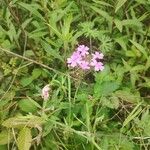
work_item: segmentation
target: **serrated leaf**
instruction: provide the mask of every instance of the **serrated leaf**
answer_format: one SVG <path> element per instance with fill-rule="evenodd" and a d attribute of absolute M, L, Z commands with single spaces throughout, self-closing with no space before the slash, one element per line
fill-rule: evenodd
<path fill-rule="evenodd" d="M 124 5 L 127 0 L 118 0 L 116 6 L 115 13 Z"/>
<path fill-rule="evenodd" d="M 37 5 L 29 4 L 21 2 L 17 3 L 22 7 L 26 9 L 31 12 L 31 13 L 44 21 L 45 20 L 43 16 L 38 12 L 38 6 Z"/>
<path fill-rule="evenodd" d="M 114 96 L 113 96 L 109 98 L 103 97 L 101 98 L 101 102 L 103 106 L 105 106 L 109 108 L 116 109 L 119 107 L 119 101 L 118 97 Z"/>
<path fill-rule="evenodd" d="M 10 118 L 6 120 L 2 123 L 2 125 L 8 128 L 18 128 L 26 126 L 29 127 L 36 127 L 37 125 L 39 126 L 44 123 L 44 121 L 41 117 L 30 115 L 26 116 L 19 116 Z"/>
<path fill-rule="evenodd" d="M 31 129 L 30 129 L 26 127 L 22 129 L 19 133 L 17 141 L 18 149 L 21 150 L 30 150 L 32 139 L 31 133 Z"/>
<path fill-rule="evenodd" d="M 122 25 L 125 26 L 129 26 L 134 27 L 135 26 L 141 28 L 142 27 L 142 23 L 137 19 L 124 19 L 126 20 L 122 20 Z"/>
<path fill-rule="evenodd" d="M 52 49 L 52 48 L 49 44 L 44 41 L 41 41 L 41 44 L 45 51 L 49 54 L 55 58 L 56 58 L 62 61 L 63 63 L 64 61 L 64 59 L 63 61 L 62 56 L 59 55 L 58 51 Z"/>
<path fill-rule="evenodd" d="M 94 6 L 90 6 L 90 8 L 91 8 L 96 12 L 98 13 L 106 19 L 107 21 L 112 22 L 112 18 L 106 11 L 102 11 L 104 10 L 98 8 Z"/>
<path fill-rule="evenodd" d="M 115 39 L 115 41 L 124 49 L 122 50 L 127 50 L 127 42 L 125 41 L 128 41 L 126 37 L 124 36 L 125 37 L 120 37 Z"/>
<path fill-rule="evenodd" d="M 35 31 L 28 33 L 29 38 L 37 39 L 38 38 L 43 37 L 48 33 L 43 31 L 38 30 L 36 31 Z"/>
<path fill-rule="evenodd" d="M 115 18 L 114 22 L 116 26 L 119 30 L 121 33 L 122 31 L 122 27 L 123 29 L 122 22 L 120 20 L 116 19 Z"/>
<path fill-rule="evenodd" d="M 146 57 L 144 58 L 148 58 L 147 52 L 146 51 L 144 47 L 135 41 L 131 40 L 129 41 L 142 53 L 144 53 L 142 54 Z"/>

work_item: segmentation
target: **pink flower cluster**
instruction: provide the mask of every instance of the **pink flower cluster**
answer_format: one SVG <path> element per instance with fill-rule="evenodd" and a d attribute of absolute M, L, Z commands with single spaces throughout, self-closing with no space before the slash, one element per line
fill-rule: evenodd
<path fill-rule="evenodd" d="M 83 45 L 79 45 L 76 50 L 75 53 L 74 51 L 70 58 L 67 59 L 68 66 L 72 68 L 78 67 L 84 70 L 88 70 L 92 68 L 94 68 L 95 71 L 102 71 L 104 68 L 103 63 L 100 61 L 102 60 L 104 56 L 103 54 L 96 51 L 95 53 L 91 54 L 89 54 L 89 48 L 87 46 Z"/>

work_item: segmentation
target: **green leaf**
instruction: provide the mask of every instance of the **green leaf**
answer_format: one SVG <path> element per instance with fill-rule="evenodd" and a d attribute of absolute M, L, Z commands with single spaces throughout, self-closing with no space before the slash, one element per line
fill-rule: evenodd
<path fill-rule="evenodd" d="M 28 33 L 29 38 L 37 39 L 38 38 L 43 37 L 49 32 L 47 32 L 40 30 L 35 30 L 35 31 Z"/>
<path fill-rule="evenodd" d="M 142 54 L 143 52 L 144 57 L 147 59 L 148 59 L 148 55 L 144 47 L 135 41 L 131 40 L 130 41 Z"/>
<path fill-rule="evenodd" d="M 29 127 L 35 127 L 40 125 L 44 123 L 44 120 L 40 117 L 32 115 L 27 115 L 29 116 L 19 116 L 10 118 L 6 120 L 2 123 L 2 125 L 8 128 L 18 128 L 26 126 Z"/>
<path fill-rule="evenodd" d="M 125 54 L 126 54 L 127 57 L 134 57 L 135 59 L 136 56 L 134 52 L 129 50 L 127 50 Z"/>
<path fill-rule="evenodd" d="M 140 102 L 140 96 L 139 95 L 135 93 L 131 93 L 130 91 L 120 90 L 119 90 L 115 92 L 115 96 L 116 96 L 123 101 L 125 101 L 131 103 L 136 103 Z"/>
<path fill-rule="evenodd" d="M 41 69 L 35 68 L 32 72 L 32 79 L 36 79 L 40 76 L 42 72 Z"/>
<path fill-rule="evenodd" d="M 122 22 L 120 20 L 116 19 L 115 18 L 114 22 L 116 26 L 119 30 L 121 33 L 122 31 L 122 27 L 123 29 Z"/>
<path fill-rule="evenodd" d="M 27 95 L 28 100 L 32 102 L 31 103 L 35 105 L 36 107 L 41 109 L 42 107 L 35 101 L 29 97 Z"/>
<path fill-rule="evenodd" d="M 13 135 L 7 131 L 6 130 L 2 130 L 4 131 L 0 132 L 0 145 L 4 145 L 8 143 L 11 143 L 9 142 L 13 139 Z"/>
<path fill-rule="evenodd" d="M 122 20 L 122 25 L 125 26 L 131 26 L 132 28 L 135 27 L 142 28 L 142 23 L 137 19 L 124 19 L 126 20 Z"/>
<path fill-rule="evenodd" d="M 38 5 L 28 4 L 21 2 L 17 3 L 22 7 L 26 9 L 31 12 L 31 13 L 39 18 L 44 21 L 45 20 L 43 16 L 38 12 L 39 6 Z"/>
<path fill-rule="evenodd" d="M 105 18 L 107 21 L 112 22 L 112 18 L 107 12 L 100 9 L 94 6 L 90 6 L 90 8 L 91 8 L 96 12 Z"/>
<path fill-rule="evenodd" d="M 140 107 L 141 103 L 139 103 L 132 111 L 128 116 L 123 123 L 122 129 L 124 127 L 132 120 L 138 115 L 139 115 L 140 111 L 141 113 L 142 108 Z"/>
<path fill-rule="evenodd" d="M 147 59 L 145 66 L 145 70 L 148 70 L 146 69 L 150 68 L 150 55 Z"/>
<path fill-rule="evenodd" d="M 101 5 L 105 6 L 114 7 L 112 5 L 103 1 L 97 0 L 91 0 L 94 2 Z"/>
<path fill-rule="evenodd" d="M 21 80 L 21 84 L 24 88 L 25 87 L 32 83 L 33 80 L 32 77 L 23 77 Z"/>
<path fill-rule="evenodd" d="M 19 133 L 17 141 L 18 149 L 21 150 L 30 150 L 32 139 L 31 133 L 31 129 L 30 129 L 26 127 L 22 129 Z"/>
<path fill-rule="evenodd" d="M 27 99 L 24 99 L 20 100 L 18 104 L 20 109 L 25 112 L 32 112 L 32 113 L 37 111 L 37 107 L 31 102 L 31 100 Z M 34 100 L 32 100 L 32 101 L 33 101 Z"/>
<path fill-rule="evenodd" d="M 119 88 L 119 86 L 118 82 L 114 81 L 108 81 L 104 82 L 102 84 L 96 83 L 94 87 L 94 92 L 96 96 L 97 97 L 106 96 L 110 94 Z"/>
<path fill-rule="evenodd" d="M 65 38 L 69 33 L 70 29 L 70 24 L 71 26 L 72 20 L 73 18 L 71 14 L 69 15 L 65 18 L 64 19 L 64 24 L 62 28 L 62 33 Z"/>
<path fill-rule="evenodd" d="M 126 36 L 121 36 L 123 37 L 116 38 L 115 41 L 121 46 L 123 50 L 127 50 L 127 41 L 128 41 Z"/>
<path fill-rule="evenodd" d="M 45 51 L 49 54 L 55 58 L 56 58 L 62 61 L 63 63 L 64 61 L 63 59 L 62 56 L 59 55 L 58 51 L 52 49 L 52 48 L 49 44 L 44 41 L 41 41 L 41 44 Z"/>
<path fill-rule="evenodd" d="M 116 5 L 115 13 L 124 5 L 127 0 L 118 0 L 118 1 Z"/>
<path fill-rule="evenodd" d="M 106 97 L 102 97 L 101 100 L 102 105 L 113 109 L 117 109 L 119 106 L 119 101 L 118 97 L 114 96 L 108 98 Z"/>

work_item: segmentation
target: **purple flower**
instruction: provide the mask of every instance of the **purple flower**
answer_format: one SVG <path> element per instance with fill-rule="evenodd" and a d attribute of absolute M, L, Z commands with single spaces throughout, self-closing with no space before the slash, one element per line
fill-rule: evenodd
<path fill-rule="evenodd" d="M 71 57 L 67 59 L 68 66 L 70 66 L 74 68 L 75 67 L 79 64 L 82 59 L 82 58 L 80 54 L 81 53 L 75 52 L 74 52 Z"/>
<path fill-rule="evenodd" d="M 79 65 L 83 70 L 89 70 L 90 69 L 89 62 L 85 61 L 81 61 Z"/>
<path fill-rule="evenodd" d="M 92 54 L 93 58 L 92 57 L 93 61 L 95 59 L 103 59 L 104 55 L 103 54 L 96 51 L 95 54 Z"/>
<path fill-rule="evenodd" d="M 104 68 L 103 63 L 99 60 L 103 59 L 104 55 L 103 54 L 96 51 L 94 54 L 92 54 L 89 56 L 88 57 L 89 51 L 88 53 L 89 49 L 87 46 L 83 45 L 79 45 L 76 50 L 75 53 L 74 51 L 70 58 L 67 58 L 67 60 L 68 66 L 73 68 L 78 67 L 84 70 L 88 70 L 92 68 L 90 67 L 93 67 L 95 71 L 102 71 Z M 92 55 L 92 59 L 91 56 L 91 55 Z M 90 59 L 91 57 L 91 60 Z"/>
<path fill-rule="evenodd" d="M 79 45 L 77 49 L 77 53 L 78 51 L 81 55 L 82 56 L 84 57 L 89 54 L 88 50 L 90 49 L 86 46 L 84 45 Z"/>
<path fill-rule="evenodd" d="M 92 66 L 93 66 L 95 71 L 102 71 L 104 68 L 103 63 L 101 62 L 96 61 L 98 60 L 91 60 L 93 61 L 89 64 Z"/>
<path fill-rule="evenodd" d="M 103 71 L 104 68 L 103 63 L 100 62 L 96 62 L 98 63 L 94 66 L 94 70 L 97 71 Z"/>

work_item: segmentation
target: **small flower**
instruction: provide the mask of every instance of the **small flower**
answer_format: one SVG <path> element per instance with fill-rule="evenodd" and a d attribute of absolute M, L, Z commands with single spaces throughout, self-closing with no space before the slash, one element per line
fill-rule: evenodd
<path fill-rule="evenodd" d="M 75 52 L 74 52 L 71 57 L 67 59 L 68 66 L 73 67 L 73 68 L 77 66 L 80 62 L 82 58 L 80 54 L 81 53 Z"/>
<path fill-rule="evenodd" d="M 94 53 L 96 54 L 92 54 L 93 58 L 91 59 L 103 59 L 104 55 L 102 53 L 96 52 Z"/>
<path fill-rule="evenodd" d="M 67 60 L 68 66 L 73 68 L 78 67 L 82 69 L 83 70 L 88 70 L 92 68 L 93 67 L 95 71 L 102 71 L 104 68 L 102 61 L 101 63 L 101 58 L 102 60 L 104 56 L 103 54 L 96 51 L 94 54 L 89 54 L 89 48 L 87 46 L 83 45 L 79 45 L 76 50 L 77 51 L 73 52 L 72 56 L 69 58 L 67 58 Z"/>
<path fill-rule="evenodd" d="M 94 68 L 96 72 L 97 71 L 103 71 L 104 68 L 103 63 L 99 62 L 98 61 Z"/>
<path fill-rule="evenodd" d="M 77 49 L 77 53 L 78 51 L 81 55 L 82 56 L 84 57 L 89 54 L 88 50 L 90 49 L 86 46 L 84 45 L 79 45 Z"/>
<path fill-rule="evenodd" d="M 81 61 L 79 65 L 83 70 L 89 70 L 90 69 L 89 62 L 85 61 Z"/>
<path fill-rule="evenodd" d="M 48 85 L 44 86 L 44 88 L 42 90 L 42 94 L 41 95 L 44 100 L 47 100 L 49 97 L 49 93 L 50 89 L 49 85 Z"/>
<path fill-rule="evenodd" d="M 98 60 L 91 60 L 93 61 L 89 64 L 92 66 L 93 66 L 95 71 L 102 71 L 104 68 L 103 63 L 101 62 L 96 61 Z"/>

